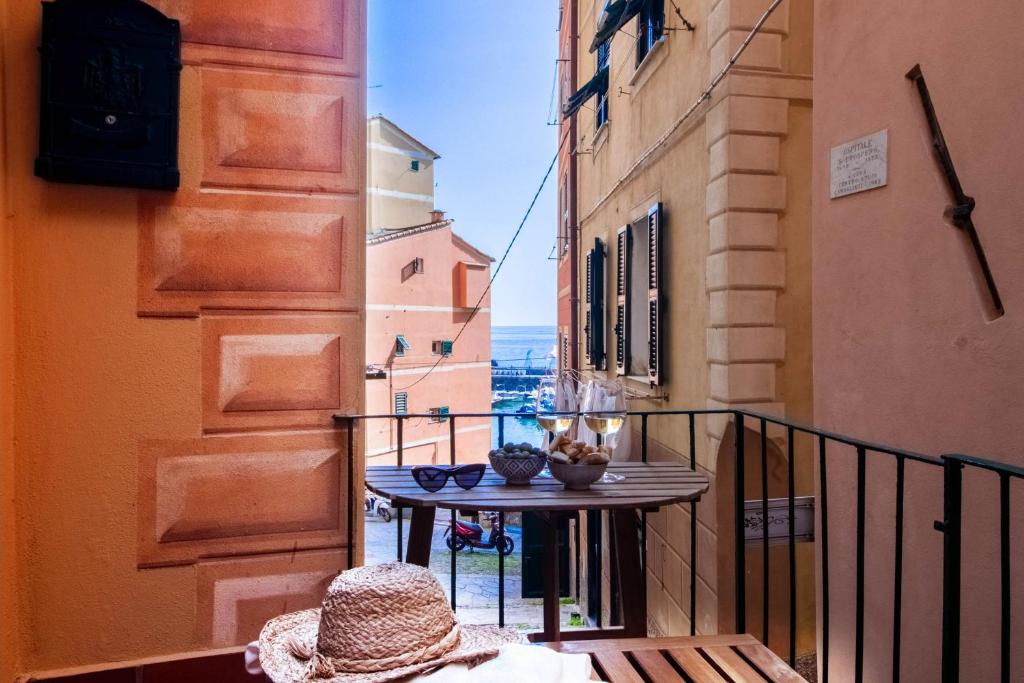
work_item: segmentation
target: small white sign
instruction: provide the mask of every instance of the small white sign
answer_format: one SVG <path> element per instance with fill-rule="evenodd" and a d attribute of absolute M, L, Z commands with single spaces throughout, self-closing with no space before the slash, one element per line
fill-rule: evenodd
<path fill-rule="evenodd" d="M 835 147 L 831 148 L 831 195 L 832 199 L 887 185 L 887 129 Z"/>

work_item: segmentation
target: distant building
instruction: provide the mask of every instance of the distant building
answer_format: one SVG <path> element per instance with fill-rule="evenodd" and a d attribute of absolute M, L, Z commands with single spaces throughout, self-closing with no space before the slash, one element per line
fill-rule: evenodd
<path fill-rule="evenodd" d="M 432 414 L 426 418 L 410 418 L 403 423 L 403 464 L 449 463 L 451 429 L 448 413 L 489 411 L 491 395 L 490 298 L 486 294 L 492 259 L 453 232 L 453 221 L 434 209 L 433 164 L 438 155 L 387 119 L 377 116 L 368 121 L 368 206 L 366 246 L 367 369 L 366 408 L 368 414 Z M 457 460 L 483 461 L 491 444 L 490 418 L 461 418 L 455 426 Z M 379 420 L 366 423 L 367 464 L 388 464 L 397 462 L 398 434 L 395 420 Z M 479 301 L 480 307 L 475 316 L 471 314 Z"/>
<path fill-rule="evenodd" d="M 433 166 L 439 155 L 386 118 L 378 115 L 370 118 L 367 123 L 367 178 L 368 182 L 367 215 L 367 232 L 404 228 L 424 223 L 434 207 L 434 177 Z"/>

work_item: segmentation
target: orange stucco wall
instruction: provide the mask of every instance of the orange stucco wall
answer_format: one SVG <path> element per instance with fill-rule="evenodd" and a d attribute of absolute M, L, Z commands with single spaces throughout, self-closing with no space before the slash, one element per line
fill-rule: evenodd
<path fill-rule="evenodd" d="M 345 475 L 349 454 L 330 422 L 331 412 L 361 409 L 363 379 L 364 51 L 365 19 L 361 1 L 316 0 L 300 16 L 283 6 L 166 0 L 153 3 L 183 23 L 180 156 L 182 187 L 176 194 L 47 183 L 32 175 L 36 155 L 40 4 L 21 2 L 5 7 L 3 39 L 4 220 L 0 246 L 0 541 L 1 681 L 18 672 L 91 665 L 235 644 L 252 637 L 266 616 L 319 601 L 324 582 L 360 554 L 349 555 Z M 277 104 L 285 99 L 294 105 L 286 116 Z M 8 542 L 16 531 L 16 559 Z"/>
<path fill-rule="evenodd" d="M 14 358 L 13 239 L 8 225 L 5 220 L 0 226 L 0 616 L 0 681 L 10 681 L 18 669 L 20 654 L 17 566 L 16 511 L 14 492 L 15 483 L 14 430 L 13 418 Z M 4 122 L 0 119 L 0 159 L 5 160 L 0 166 L 0 216 L 7 216 L 7 183 L 8 173 Z M 0 59 L 7 63 L 7 2 L 0 2 Z M 6 89 L 4 79 L 0 79 L 0 102 L 4 99 Z"/>
<path fill-rule="evenodd" d="M 1019 118 L 1024 104 L 1024 45 L 1017 34 L 1024 12 L 1021 4 L 989 0 L 974 2 L 817 2 L 815 9 L 815 40 L 813 320 L 815 421 L 822 427 L 927 453 L 968 452 L 1021 465 L 1021 384 L 1024 377 L 1024 232 L 1020 227 L 1024 198 L 1020 191 L 1024 137 Z M 932 529 L 932 520 L 942 519 L 941 473 L 908 464 L 902 681 L 938 681 L 940 629 L 941 535 Z M 974 474 L 966 491 L 963 680 L 998 680 L 998 491 L 996 477 Z M 890 679 L 894 466 L 885 458 L 869 458 L 866 680 Z M 832 542 L 832 676 L 845 680 L 851 675 L 853 645 L 855 465 L 850 453 L 837 452 L 829 464 L 831 538 Z M 974 218 L 1006 308 L 1006 315 L 990 322 L 973 255 L 963 235 L 942 216 L 951 198 L 933 151 L 919 95 L 904 73 L 920 63 L 964 189 L 978 200 Z M 829 200 L 829 152 L 833 146 L 888 128 L 888 186 L 843 198 Z M 1023 566 L 1015 561 L 1014 586 L 1021 584 Z M 1021 671 L 1024 655 L 1017 647 L 1014 670 Z M 1016 609 L 1015 633 L 1020 633 L 1021 611 Z"/>

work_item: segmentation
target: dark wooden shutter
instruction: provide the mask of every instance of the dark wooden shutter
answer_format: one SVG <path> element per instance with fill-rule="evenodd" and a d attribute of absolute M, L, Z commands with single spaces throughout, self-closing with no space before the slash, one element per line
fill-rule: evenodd
<path fill-rule="evenodd" d="M 605 365 L 604 303 L 605 259 L 604 246 L 599 239 L 595 239 L 595 247 L 587 253 L 586 262 L 586 275 L 585 346 L 587 363 L 596 369 L 604 369 Z"/>
<path fill-rule="evenodd" d="M 649 380 L 652 385 L 662 384 L 663 376 L 662 337 L 662 320 L 663 304 L 661 290 L 662 269 L 661 264 L 661 236 L 662 206 L 659 202 L 650 208 L 648 215 L 648 290 L 649 332 L 648 367 Z"/>
<path fill-rule="evenodd" d="M 629 306 L 631 239 L 629 226 L 627 225 L 618 230 L 617 237 L 616 286 L 616 321 L 614 330 L 616 335 L 616 375 L 627 375 L 629 367 L 629 343 L 630 313 Z"/>

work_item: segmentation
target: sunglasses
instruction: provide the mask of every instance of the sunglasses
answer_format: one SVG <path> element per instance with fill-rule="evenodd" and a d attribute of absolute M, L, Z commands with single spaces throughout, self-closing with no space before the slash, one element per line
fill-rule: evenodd
<path fill-rule="evenodd" d="M 430 492 L 437 492 L 445 486 L 449 478 L 454 478 L 457 485 L 466 490 L 473 488 L 480 483 L 485 471 L 485 465 L 481 463 L 475 463 L 450 467 L 443 467 L 423 465 L 413 467 L 411 471 L 414 479 L 419 486 Z"/>

